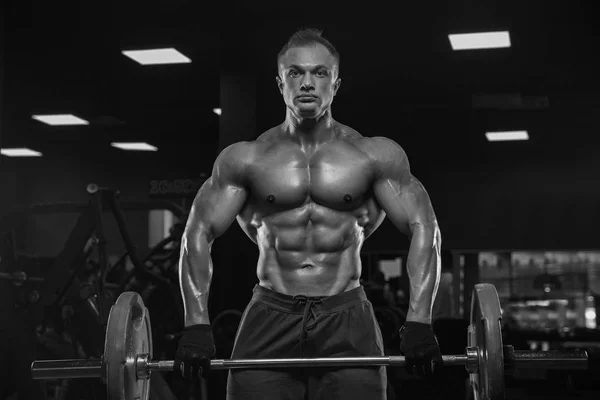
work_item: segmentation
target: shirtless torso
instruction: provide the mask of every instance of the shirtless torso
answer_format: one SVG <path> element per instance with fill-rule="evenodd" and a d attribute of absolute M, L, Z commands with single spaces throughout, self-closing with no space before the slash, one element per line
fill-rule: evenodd
<path fill-rule="evenodd" d="M 248 200 L 236 219 L 250 239 L 258 245 L 260 254 L 257 267 L 257 273 L 260 285 L 284 294 L 316 296 L 331 295 L 358 287 L 361 270 L 360 250 L 365 239 L 372 234 L 386 216 L 373 197 L 372 185 L 375 175 L 366 144 L 370 139 L 365 138 L 349 127 L 337 123 L 332 127 L 333 134 L 331 140 L 310 148 L 304 148 L 286 135 L 280 126 L 263 133 L 255 142 L 244 145 L 250 149 L 251 161 L 242 178 L 248 191 Z"/>
<path fill-rule="evenodd" d="M 379 226 L 385 215 L 373 197 L 371 185 L 374 177 L 372 165 L 364 145 L 368 140 L 349 127 L 336 123 L 332 140 L 311 148 L 304 148 L 286 136 L 279 127 L 269 130 L 248 146 L 252 148 L 252 163 L 246 171 L 244 177 L 248 190 L 248 199 L 237 219 L 240 225 L 251 240 L 257 244 L 260 252 L 257 269 L 257 273 L 260 285 L 281 293 L 294 295 L 300 293 L 310 296 L 320 296 L 331 295 L 358 287 L 361 272 L 360 251 L 364 240 Z"/>

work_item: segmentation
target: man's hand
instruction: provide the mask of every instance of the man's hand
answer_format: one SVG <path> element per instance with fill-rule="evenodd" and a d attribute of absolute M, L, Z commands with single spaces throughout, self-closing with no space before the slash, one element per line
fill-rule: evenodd
<path fill-rule="evenodd" d="M 408 373 L 412 375 L 436 379 L 441 378 L 443 371 L 443 361 L 437 340 L 430 324 L 407 321 L 400 330 L 401 344 L 401 352 L 404 354 L 406 362 L 405 366 Z"/>
<path fill-rule="evenodd" d="M 198 378 L 199 374 L 205 377 L 210 370 L 210 360 L 215 354 L 216 350 L 211 326 L 206 324 L 199 324 L 185 328 L 178 344 L 175 359 L 175 369 L 179 371 L 184 378 L 190 381 Z"/>

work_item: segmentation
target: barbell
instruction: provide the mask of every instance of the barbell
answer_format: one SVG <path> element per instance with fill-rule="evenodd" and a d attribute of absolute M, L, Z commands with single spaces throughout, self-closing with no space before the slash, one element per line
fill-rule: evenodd
<path fill-rule="evenodd" d="M 38 360 L 31 364 L 32 379 L 89 378 L 102 378 L 106 385 L 109 400 L 127 400 L 138 399 L 147 400 L 149 396 L 149 379 L 153 371 L 165 372 L 174 371 L 175 365 L 174 360 L 153 360 L 150 315 L 140 295 L 134 292 L 123 292 L 110 310 L 106 333 L 104 354 L 101 359 Z M 470 323 L 468 330 L 468 344 L 463 355 L 446 355 L 442 357 L 445 366 L 465 366 L 469 374 L 469 379 L 475 400 L 504 400 L 505 385 L 504 381 L 505 371 L 512 372 L 516 368 L 566 369 L 570 370 L 587 369 L 587 354 L 584 350 L 564 351 L 520 351 L 502 343 L 501 326 L 501 310 L 498 294 L 493 284 L 475 284 L 471 300 Z M 381 357 L 349 357 L 254 359 L 213 359 L 210 363 L 213 370 L 303 367 L 330 367 L 405 366 L 405 359 L 402 355 Z"/>

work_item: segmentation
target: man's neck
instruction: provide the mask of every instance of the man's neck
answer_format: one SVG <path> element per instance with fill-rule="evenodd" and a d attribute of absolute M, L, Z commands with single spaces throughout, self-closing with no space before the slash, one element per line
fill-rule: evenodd
<path fill-rule="evenodd" d="M 332 117 L 330 110 L 326 111 L 323 115 L 317 118 L 301 118 L 296 115 L 293 115 L 290 110 L 287 110 L 286 119 L 282 126 L 283 130 L 300 143 L 303 147 L 308 146 L 314 146 L 332 139 L 335 134 L 334 126 L 335 122 Z"/>

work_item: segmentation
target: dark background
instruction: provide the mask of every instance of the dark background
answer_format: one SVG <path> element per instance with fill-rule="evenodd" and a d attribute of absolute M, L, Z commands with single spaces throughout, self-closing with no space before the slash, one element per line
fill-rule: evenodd
<path fill-rule="evenodd" d="M 596 138 L 599 124 L 594 112 L 598 105 L 598 30 L 591 2 L 449 1 L 428 5 L 402 4 L 397 10 L 385 2 L 354 5 L 332 2 L 308 4 L 279 2 L 199 4 L 184 1 L 64 2 L 23 1 L 4 3 L 3 68 L 1 136 L 2 147 L 24 146 L 44 152 L 43 158 L 1 158 L 1 210 L 6 211 L 11 205 L 54 200 L 74 200 L 85 195 L 81 187 L 90 181 L 118 187 L 126 199 L 147 197 L 147 178 L 153 175 L 196 177 L 209 171 L 219 150 L 232 142 L 253 138 L 284 119 L 284 106 L 275 84 L 275 54 L 295 30 L 302 26 L 320 27 L 341 53 L 341 88 L 332 108 L 334 117 L 368 136 L 384 135 L 396 140 L 408 153 L 414 174 L 423 182 L 431 195 L 447 248 L 492 249 L 577 249 L 597 247 L 595 206 L 599 196 Z M 512 48 L 484 51 L 451 51 L 447 34 L 482 30 L 510 30 Z M 121 54 L 121 50 L 172 45 L 192 59 L 192 64 L 142 67 Z M 30 118 L 33 113 L 71 112 L 92 122 L 84 127 L 49 127 Z M 407 245 L 387 220 L 365 247 L 389 249 Z M 484 137 L 485 130 L 527 129 L 531 138 L 528 142 L 490 143 Z M 113 141 L 142 140 L 159 147 L 159 152 L 145 153 L 124 152 L 108 146 Z M 491 107 L 475 101 L 473 96 L 498 96 Z M 215 106 L 224 109 L 221 118 L 211 112 Z"/>
<path fill-rule="evenodd" d="M 296 29 L 306 26 L 319 28 L 340 52 L 342 85 L 332 107 L 334 118 L 368 136 L 387 136 L 398 142 L 408 153 L 413 174 L 423 182 L 430 195 L 441 227 L 444 250 L 578 250 L 598 248 L 597 221 L 600 196 L 598 147 L 599 29 L 592 1 L 552 1 L 344 2 L 197 2 L 178 0 L 130 1 L 75 1 L 9 0 L 3 2 L 0 59 L 0 147 L 27 147 L 43 152 L 43 158 L 0 158 L 0 215 L 9 215 L 16 206 L 61 201 L 86 201 L 85 186 L 91 182 L 119 189 L 123 200 L 149 200 L 148 179 L 197 178 L 208 175 L 219 150 L 236 141 L 252 139 L 284 119 L 285 109 L 275 83 L 277 52 Z M 258 252 L 236 223 L 213 246 L 216 301 L 220 309 L 244 305 L 256 280 L 254 269 Z M 492 30 L 510 30 L 512 47 L 482 51 L 452 51 L 447 34 Z M 173 46 L 193 60 L 191 64 L 143 67 L 122 55 L 122 50 Z M 407 250 L 409 242 L 387 219 L 365 244 L 364 252 Z M 34 248 L 56 254 L 73 224 L 52 220 L 37 226 Z M 30 118 L 34 114 L 73 113 L 91 122 L 84 127 L 49 127 Z M 523 142 L 490 143 L 484 137 L 486 130 L 528 130 L 531 140 Z M 113 141 L 145 141 L 160 148 L 157 152 L 124 152 L 108 146 Z M 134 220 L 132 232 L 141 247 L 147 237 L 145 219 Z M 214 107 L 223 108 L 221 117 L 211 112 Z M 229 295 L 241 289 L 239 298 Z"/>

